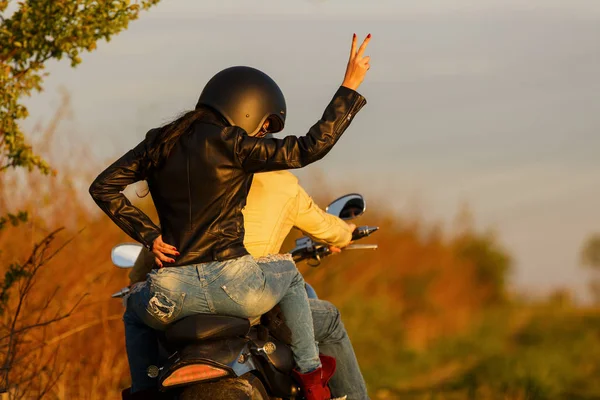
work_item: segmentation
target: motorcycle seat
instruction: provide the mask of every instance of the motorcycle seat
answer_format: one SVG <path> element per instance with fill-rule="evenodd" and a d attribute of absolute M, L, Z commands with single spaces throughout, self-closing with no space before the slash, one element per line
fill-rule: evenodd
<path fill-rule="evenodd" d="M 182 345 L 197 341 L 212 340 L 229 337 L 245 336 L 250 331 L 250 323 L 249 319 L 228 316 L 205 314 L 198 314 L 181 319 L 176 322 L 167 329 L 165 333 L 165 338 L 169 343 Z"/>

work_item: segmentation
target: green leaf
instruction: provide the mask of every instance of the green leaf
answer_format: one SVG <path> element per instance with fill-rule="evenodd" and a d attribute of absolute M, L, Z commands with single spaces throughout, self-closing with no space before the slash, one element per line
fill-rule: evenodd
<path fill-rule="evenodd" d="M 153 5 L 157 4 L 160 0 L 140 0 L 133 4 L 126 0 L 99 2 L 95 0 L 38 0 L 17 2 L 14 12 L 0 21 L 0 85 L 3 89 L 0 99 L 0 160 L 5 160 L 0 169 L 23 167 L 29 170 L 37 169 L 44 173 L 52 173 L 48 164 L 39 157 L 27 143 L 25 133 L 21 131 L 17 121 L 28 117 L 28 112 L 22 101 L 34 92 L 42 90 L 42 77 L 48 74 L 44 71 L 47 62 L 51 60 L 61 60 L 65 54 L 70 60 L 71 66 L 75 67 L 82 62 L 79 52 L 96 50 L 98 40 L 109 40 L 115 35 L 126 29 L 130 21 L 137 18 L 141 9 L 147 9 Z M 8 1 L 0 0 L 0 13 L 7 8 Z"/>

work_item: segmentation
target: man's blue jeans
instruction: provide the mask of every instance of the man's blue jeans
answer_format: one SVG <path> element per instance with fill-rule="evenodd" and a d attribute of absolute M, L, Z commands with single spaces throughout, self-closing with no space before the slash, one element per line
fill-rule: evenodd
<path fill-rule="evenodd" d="M 341 318 L 339 310 L 331 303 L 327 301 L 318 299 L 309 299 L 310 307 L 313 319 L 315 338 L 318 343 L 320 353 L 336 358 L 336 370 L 329 383 L 331 391 L 332 397 L 340 397 L 347 395 L 347 400 L 368 400 L 366 385 L 358 364 L 351 342 Z"/>
<path fill-rule="evenodd" d="M 164 330 L 165 326 L 176 320 L 199 312 L 185 313 L 175 307 L 161 297 L 151 301 L 150 292 L 153 283 L 147 283 L 139 292 L 134 290 L 127 302 L 127 307 L 124 317 L 127 353 L 132 377 L 132 392 L 155 387 L 157 381 L 146 376 L 146 370 L 149 365 L 159 365 L 159 349 L 155 329 Z M 368 398 L 364 381 L 350 341 L 337 309 L 330 303 L 322 300 L 308 299 L 314 327 L 309 331 L 314 332 L 314 338 L 319 344 L 320 353 L 336 358 L 337 362 L 336 372 L 330 382 L 332 395 L 336 397 L 347 395 L 349 400 L 363 400 Z M 163 269 L 148 275 L 148 282 L 156 281 L 158 276 L 166 274 L 172 276 L 168 280 L 175 280 L 177 285 L 181 285 L 182 281 L 191 282 L 195 266 Z M 285 274 L 291 269 L 285 265 L 290 263 L 286 260 L 271 262 L 273 270 Z M 276 304 L 260 306 L 261 312 L 252 316 L 263 314 Z M 183 302 L 199 290 L 193 289 L 189 294 L 181 291 L 174 292 L 184 293 Z M 171 270 L 178 270 L 183 268 L 186 272 L 173 276 Z M 300 285 L 306 296 L 303 278 Z M 293 323 L 296 317 L 285 319 Z M 283 315 L 291 315 L 286 313 L 282 306 Z M 214 310 L 210 307 L 207 299 L 208 310 Z M 265 263 L 258 263 L 263 268 Z M 199 285 L 198 279 L 194 285 Z M 158 314 L 153 308 L 158 308 Z M 196 273 L 197 277 L 202 275 Z"/>

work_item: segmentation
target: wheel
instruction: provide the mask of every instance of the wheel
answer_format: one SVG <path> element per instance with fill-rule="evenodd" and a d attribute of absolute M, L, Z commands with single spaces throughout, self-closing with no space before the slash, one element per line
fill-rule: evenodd
<path fill-rule="evenodd" d="M 249 398 L 252 400 L 269 400 L 270 398 L 265 388 L 260 379 L 250 372 L 240 377 L 248 381 L 252 388 L 252 396 Z"/>
<path fill-rule="evenodd" d="M 270 399 L 260 379 L 250 373 L 237 378 L 231 378 L 209 383 L 202 383 L 185 387 L 181 392 L 179 396 L 179 400 L 268 400 Z"/>

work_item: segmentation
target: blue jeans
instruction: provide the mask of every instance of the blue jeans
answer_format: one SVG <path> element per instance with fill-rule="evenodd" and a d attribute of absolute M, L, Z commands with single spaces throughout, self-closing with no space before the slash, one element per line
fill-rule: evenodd
<path fill-rule="evenodd" d="M 145 363 L 157 355 L 156 351 L 140 350 L 137 343 L 146 342 L 149 330 L 142 333 L 139 329 L 144 325 L 157 330 L 163 331 L 173 322 L 191 315 L 200 314 L 214 314 L 227 315 L 245 318 L 260 316 L 279 304 L 283 314 L 287 317 L 288 325 L 292 333 L 291 347 L 298 370 L 303 374 L 321 366 L 314 334 L 313 325 L 304 280 L 291 258 L 281 255 L 256 260 L 251 255 L 230 260 L 154 270 L 147 277 L 147 282 L 131 293 L 127 301 L 127 309 L 124 316 L 126 331 L 126 344 L 132 376 L 132 393 L 146 388 L 146 368 L 153 363 Z"/>
<path fill-rule="evenodd" d="M 332 397 L 342 397 L 347 394 L 347 400 L 369 400 L 365 382 L 360 370 L 352 345 L 340 316 L 339 310 L 330 302 L 318 299 L 309 299 L 309 302 L 313 320 L 315 336 L 321 353 L 336 358 L 336 370 L 329 383 L 331 391 Z"/>

